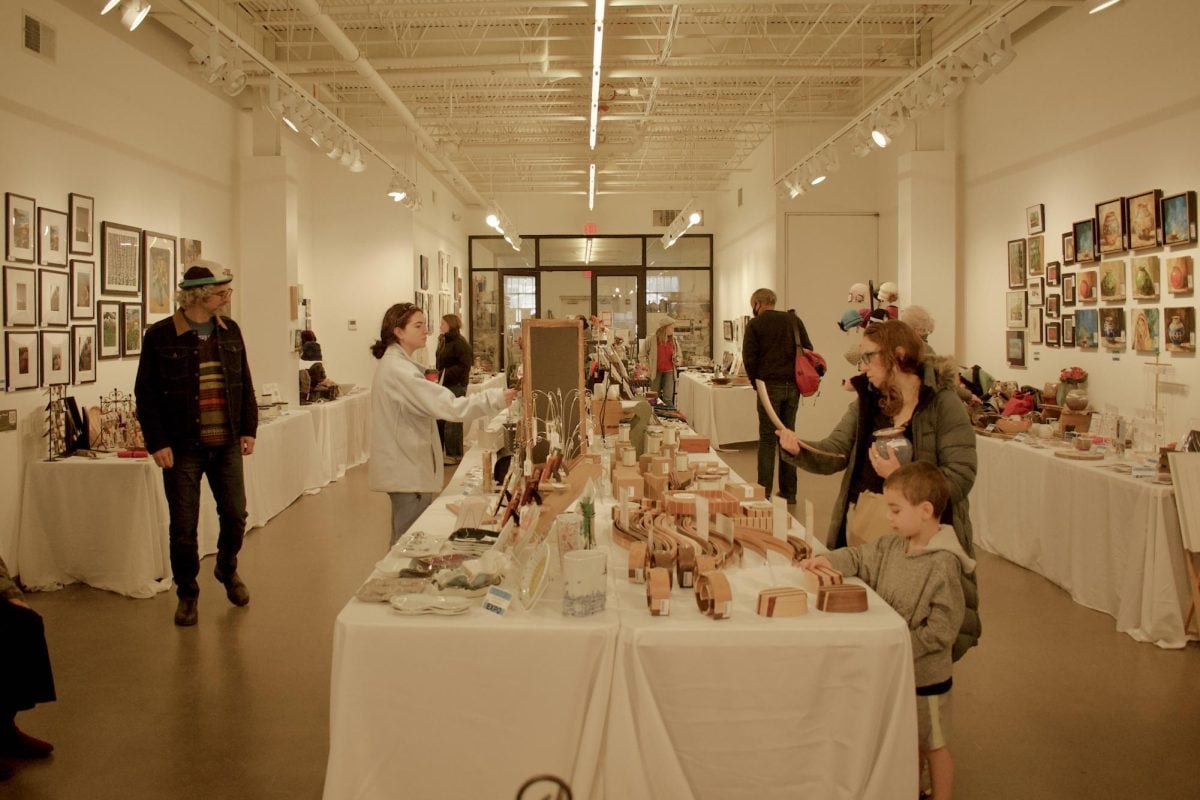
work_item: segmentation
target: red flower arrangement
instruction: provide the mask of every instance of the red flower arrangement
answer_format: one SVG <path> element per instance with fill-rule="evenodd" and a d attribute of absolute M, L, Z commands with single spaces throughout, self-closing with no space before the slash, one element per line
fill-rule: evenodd
<path fill-rule="evenodd" d="M 1087 371 L 1077 366 L 1064 369 L 1060 371 L 1060 382 L 1071 384 L 1078 384 L 1087 381 L 1088 377 Z"/>

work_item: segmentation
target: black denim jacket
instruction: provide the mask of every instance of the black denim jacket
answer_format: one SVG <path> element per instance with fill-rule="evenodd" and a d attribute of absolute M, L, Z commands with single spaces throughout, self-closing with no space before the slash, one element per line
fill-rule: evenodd
<path fill-rule="evenodd" d="M 191 328 L 182 312 L 177 310 L 173 316 L 155 323 L 145 332 L 135 385 L 138 418 L 148 450 L 152 453 L 166 447 L 189 449 L 200 447 L 199 378 L 199 337 Z M 257 404 L 243 339 L 236 323 L 226 318 L 216 317 L 214 330 L 224 374 L 229 419 L 234 436 L 256 437 L 258 417 Z"/>

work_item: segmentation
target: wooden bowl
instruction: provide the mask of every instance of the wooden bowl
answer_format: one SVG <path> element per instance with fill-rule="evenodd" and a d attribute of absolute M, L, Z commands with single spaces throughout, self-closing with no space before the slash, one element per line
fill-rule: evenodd
<path fill-rule="evenodd" d="M 996 429 L 1004 433 L 1013 434 L 1027 432 L 1032 425 L 1032 420 L 1026 419 L 1014 419 L 1003 417 L 996 422 Z"/>

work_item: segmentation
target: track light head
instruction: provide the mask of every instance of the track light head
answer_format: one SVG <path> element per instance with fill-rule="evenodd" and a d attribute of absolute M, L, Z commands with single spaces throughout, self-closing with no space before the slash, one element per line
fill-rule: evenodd
<path fill-rule="evenodd" d="M 124 7 L 122 15 L 122 24 L 131 32 L 135 31 L 143 22 L 151 10 L 151 4 L 146 0 L 129 0 Z"/>
<path fill-rule="evenodd" d="M 106 4 L 102 9 L 100 13 L 102 16 L 107 14 L 119 5 L 122 0 L 107 0 Z"/>
<path fill-rule="evenodd" d="M 356 148 L 354 152 L 354 156 L 352 161 L 348 168 L 351 173 L 361 173 L 366 170 L 366 166 L 362 158 L 360 151 Z"/>

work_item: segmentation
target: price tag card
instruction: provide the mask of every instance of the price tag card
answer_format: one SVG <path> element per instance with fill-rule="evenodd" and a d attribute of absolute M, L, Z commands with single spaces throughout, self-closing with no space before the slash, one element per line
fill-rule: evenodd
<path fill-rule="evenodd" d="M 512 592 L 495 585 L 490 587 L 488 593 L 484 596 L 482 606 L 484 611 L 500 616 L 506 616 L 513 597 Z"/>

